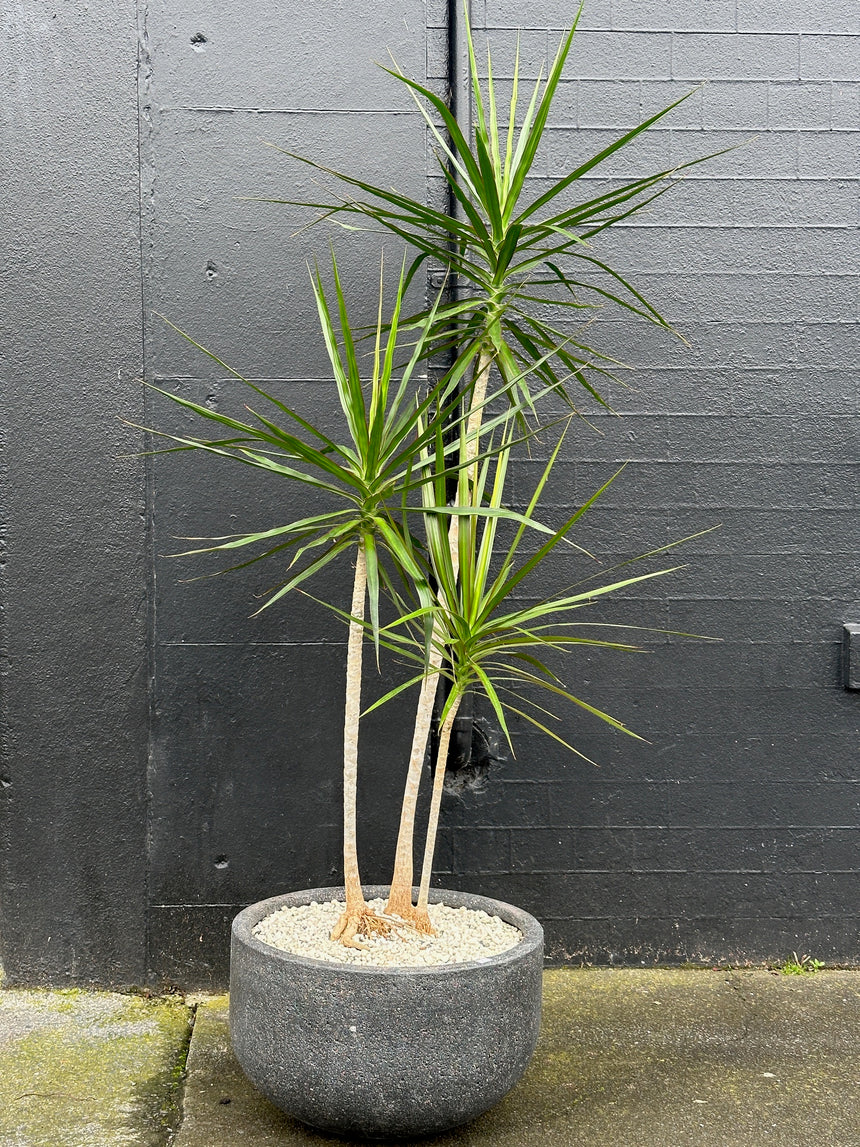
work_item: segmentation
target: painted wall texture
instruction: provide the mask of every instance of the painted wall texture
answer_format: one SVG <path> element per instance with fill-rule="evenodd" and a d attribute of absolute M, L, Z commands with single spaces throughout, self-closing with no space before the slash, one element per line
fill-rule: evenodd
<path fill-rule="evenodd" d="M 194 545 L 182 540 L 277 524 L 303 507 L 294 489 L 188 455 L 116 462 L 140 443 L 114 415 L 172 431 L 191 424 L 154 391 L 143 402 L 135 376 L 240 415 L 243 387 L 163 324 L 160 312 L 236 369 L 332 424 L 338 419 L 310 295 L 306 260 L 327 261 L 331 236 L 357 317 L 374 315 L 381 239 L 307 228 L 307 210 L 252 200 L 315 198 L 314 174 L 266 142 L 435 200 L 441 193 L 423 130 L 406 93 L 376 66 L 391 51 L 404 71 L 444 91 L 447 67 L 446 4 L 415 0 L 363 10 L 267 5 L 252 18 L 238 4 L 141 2 L 90 10 L 72 3 L 4 16 L 17 68 L 3 73 L 2 156 L 16 182 L 4 201 L 3 354 L 5 554 L 3 569 L 2 957 L 12 981 L 224 983 L 229 919 L 239 907 L 266 894 L 340 880 L 340 731 L 344 637 L 337 621 L 301 598 L 249 619 L 279 569 L 264 567 L 194 582 L 219 562 L 166 556 Z M 860 694 L 841 687 L 842 623 L 860 620 L 857 355 L 860 194 L 860 18 L 853 0 L 829 0 L 814 14 L 797 0 L 590 1 L 583 15 L 535 178 L 538 187 L 702 81 L 708 82 L 631 149 L 584 180 L 585 192 L 730 147 L 596 248 L 670 319 L 687 343 L 607 305 L 588 337 L 636 370 L 609 394 L 617 418 L 591 407 L 569 433 L 545 515 L 561 521 L 623 462 L 630 463 L 576 538 L 606 566 L 719 524 L 676 552 L 684 568 L 601 609 L 600 620 L 716 636 L 719 644 L 649 634 L 647 656 L 585 656 L 565 669 L 570 686 L 647 737 L 647 745 L 565 712 L 564 731 L 600 768 L 519 727 L 515 756 L 492 766 L 481 789 L 463 786 L 445 799 L 439 882 L 517 902 L 542 918 L 554 962 L 758 961 L 802 950 L 828 961 L 860 963 Z M 368 720 L 362 743 L 361 854 L 368 883 L 389 878 L 411 704 L 399 702 Z M 497 79 L 510 79 L 517 42 L 529 76 L 552 54 L 574 10 L 556 0 L 472 2 L 478 45 L 489 36 Z M 555 588 L 592 573 L 588 560 L 570 556 L 547 570 Z M 321 582 L 319 594 L 348 601 L 348 567 Z M 516 496 L 527 496 L 540 455 L 514 473 Z M 392 273 L 402 254 L 389 238 L 384 251 Z"/>
<path fill-rule="evenodd" d="M 582 671 L 594 699 L 650 739 L 650 748 L 583 725 L 581 747 L 602 766 L 591 770 L 525 738 L 520 758 L 484 796 L 479 832 L 467 831 L 464 807 L 452 816 L 454 871 L 536 907 L 548 926 L 550 952 L 562 960 L 736 960 L 813 947 L 832 959 L 858 959 L 858 695 L 840 689 L 838 644 L 842 622 L 857 613 L 860 578 L 858 564 L 857 245 L 859 16 L 853 4 L 827 4 L 814 18 L 800 3 L 613 3 L 589 4 L 545 152 L 546 176 L 556 177 L 638 117 L 645 117 L 704 80 L 706 84 L 604 175 L 629 177 L 728 147 L 740 148 L 698 169 L 650 212 L 607 238 L 604 251 L 673 321 L 691 346 L 608 314 L 596 323 L 608 349 L 637 367 L 632 390 L 613 395 L 619 420 L 598 414 L 577 434 L 564 506 L 594 490 L 617 460 L 631 461 L 585 532 L 589 548 L 607 561 L 720 523 L 722 529 L 681 547 L 687 568 L 631 596 L 613 615 L 722 638 L 722 645 L 656 640 L 648 659 L 597 659 Z M 530 55 L 552 47 L 565 20 L 563 4 L 531 6 L 521 42 Z M 488 0 L 482 12 L 491 39 L 510 54 L 523 12 L 517 4 Z"/>
<path fill-rule="evenodd" d="M 132 3 L 108 0 L 103 5 L 11 3 L 0 12 L 3 65 L 0 69 L 0 378 L 3 549 L 0 570 L 2 614 L 0 808 L 0 929 L 3 961 L 10 980 L 21 982 L 143 982 L 146 862 L 147 649 L 143 465 L 124 456 L 139 448 L 138 436 L 120 424 L 117 415 L 142 420 L 142 365 L 135 10 Z"/>

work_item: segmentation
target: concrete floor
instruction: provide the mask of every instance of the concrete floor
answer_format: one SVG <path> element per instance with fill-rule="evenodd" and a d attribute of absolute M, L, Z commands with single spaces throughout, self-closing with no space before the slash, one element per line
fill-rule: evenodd
<path fill-rule="evenodd" d="M 534 1060 L 522 1082 L 493 1110 L 471 1125 L 422 1143 L 442 1147 L 517 1147 L 521 1144 L 560 1147 L 860 1147 L 860 972 L 826 972 L 794 977 L 766 971 L 560 969 L 546 972 L 543 1030 Z M 346 1142 L 308 1130 L 270 1106 L 245 1080 L 230 1050 L 225 998 L 146 1000 L 103 993 L 0 992 L 0 1147 L 110 1147 L 143 1144 L 149 1147 L 315 1147 Z"/>

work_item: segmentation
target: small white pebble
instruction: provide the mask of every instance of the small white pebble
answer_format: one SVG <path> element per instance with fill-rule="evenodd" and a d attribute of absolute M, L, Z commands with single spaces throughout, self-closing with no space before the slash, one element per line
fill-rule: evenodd
<path fill-rule="evenodd" d="M 301 956 L 333 962 L 369 966 L 426 966 L 475 961 L 483 962 L 515 946 L 523 938 L 519 930 L 500 919 L 464 906 L 455 908 L 442 904 L 429 904 L 428 911 L 437 935 L 430 937 L 405 925 L 393 926 L 390 936 L 358 937 L 365 949 L 352 949 L 330 940 L 329 935 L 345 906 L 342 902 L 332 901 L 295 907 L 284 907 L 266 917 L 254 927 L 253 934 L 264 943 Z M 379 914 L 384 912 L 385 901 L 377 898 L 368 904 Z"/>

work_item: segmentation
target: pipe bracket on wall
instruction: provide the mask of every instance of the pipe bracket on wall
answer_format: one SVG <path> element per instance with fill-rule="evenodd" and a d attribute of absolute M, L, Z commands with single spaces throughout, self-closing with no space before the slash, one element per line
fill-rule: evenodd
<path fill-rule="evenodd" d="M 843 627 L 843 655 L 842 659 L 843 673 L 843 686 L 849 690 L 860 690 L 860 623 L 845 623 Z"/>

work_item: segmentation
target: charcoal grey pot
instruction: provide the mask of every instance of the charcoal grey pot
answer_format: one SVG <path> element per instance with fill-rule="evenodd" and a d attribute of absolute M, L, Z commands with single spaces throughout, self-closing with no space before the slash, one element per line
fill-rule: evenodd
<path fill-rule="evenodd" d="M 251 935 L 255 924 L 278 908 L 344 897 L 342 889 L 324 888 L 274 897 L 246 908 L 233 921 L 230 984 L 230 1028 L 236 1057 L 253 1084 L 283 1111 L 316 1128 L 336 1134 L 374 1138 L 396 1138 L 436 1133 L 469 1121 L 496 1104 L 521 1077 L 534 1051 L 540 1024 L 543 929 L 532 916 L 508 904 L 465 893 L 434 890 L 430 900 L 482 910 L 500 917 L 523 932 L 523 940 L 509 951 L 485 961 L 419 968 L 369 968 L 299 957 L 264 944 Z M 365 888 L 367 898 L 387 895 L 387 888 Z"/>

